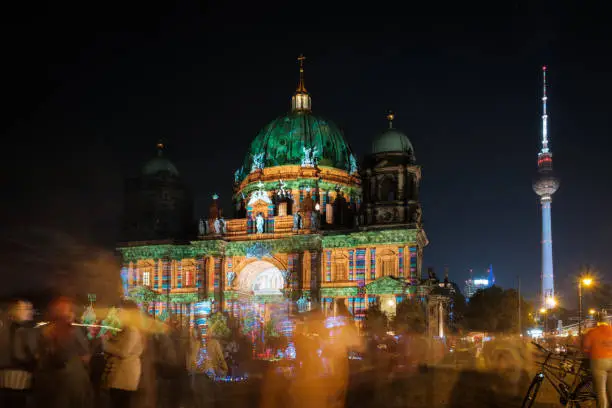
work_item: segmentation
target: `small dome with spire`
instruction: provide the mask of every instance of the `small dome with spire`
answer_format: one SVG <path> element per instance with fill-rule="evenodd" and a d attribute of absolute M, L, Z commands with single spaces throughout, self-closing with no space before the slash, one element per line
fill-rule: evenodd
<path fill-rule="evenodd" d="M 167 173 L 173 176 L 178 177 L 179 173 L 177 169 L 173 163 L 164 156 L 164 150 L 165 146 L 162 142 L 158 142 L 157 147 L 158 152 L 156 157 L 148 161 L 144 166 L 142 170 L 143 175 L 150 176 L 159 174 L 163 173 Z"/>
<path fill-rule="evenodd" d="M 375 138 L 372 144 L 372 154 L 384 153 L 401 152 L 408 153 L 412 155 L 414 154 L 414 149 L 408 137 L 402 132 L 393 127 L 394 114 L 390 112 L 387 116 L 387 118 L 389 125 L 388 129 L 383 132 Z"/>

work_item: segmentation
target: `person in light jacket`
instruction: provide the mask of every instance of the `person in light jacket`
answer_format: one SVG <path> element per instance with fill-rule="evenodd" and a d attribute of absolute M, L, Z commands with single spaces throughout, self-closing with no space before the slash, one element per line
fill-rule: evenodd
<path fill-rule="evenodd" d="M 108 357 L 106 367 L 105 384 L 109 391 L 111 405 L 115 408 L 126 408 L 130 407 L 138 389 L 142 371 L 141 356 L 144 350 L 144 341 L 141 332 L 141 316 L 137 305 L 131 301 L 124 301 L 120 310 L 119 317 L 121 324 L 121 331 L 117 335 L 104 340 L 103 347 Z"/>

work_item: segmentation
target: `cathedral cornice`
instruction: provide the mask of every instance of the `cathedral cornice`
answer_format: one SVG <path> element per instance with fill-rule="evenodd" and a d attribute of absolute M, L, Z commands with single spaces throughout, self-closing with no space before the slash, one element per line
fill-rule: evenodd
<path fill-rule="evenodd" d="M 397 229 L 375 230 L 370 230 L 341 234 L 320 235 L 322 234 L 296 235 L 278 239 L 267 240 L 263 243 L 270 253 L 293 253 L 307 251 L 317 251 L 336 248 L 354 248 L 358 247 L 391 244 L 404 244 L 416 243 L 421 247 L 427 245 L 428 241 L 424 231 L 420 229 L 398 228 Z M 157 260 L 162 259 L 178 260 L 210 256 L 247 256 L 248 250 L 258 243 L 254 241 L 228 241 L 220 239 L 216 240 L 203 240 L 193 241 L 188 244 L 172 244 L 129 246 L 118 248 L 124 262 L 132 262 L 140 260 L 151 259 Z"/>

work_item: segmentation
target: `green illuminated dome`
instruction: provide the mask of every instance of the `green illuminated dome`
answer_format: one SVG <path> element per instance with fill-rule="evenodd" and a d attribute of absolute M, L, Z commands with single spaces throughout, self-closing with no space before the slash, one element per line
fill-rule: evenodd
<path fill-rule="evenodd" d="M 408 153 L 412 155 L 414 152 L 413 146 L 407 136 L 403 133 L 392 127 L 392 122 L 394 118 L 393 114 L 388 114 L 389 128 L 375 138 L 372 144 L 372 153 L 376 154 L 379 153 L 402 152 Z"/>
<path fill-rule="evenodd" d="M 178 177 L 179 173 L 174 164 L 169 160 L 163 156 L 163 150 L 164 146 L 161 142 L 157 144 L 158 151 L 158 155 L 146 163 L 142 170 L 142 174 L 149 176 L 156 175 L 162 173 L 168 173 L 173 176 Z"/>
<path fill-rule="evenodd" d="M 329 167 L 344 170 L 352 174 L 357 172 L 357 162 L 339 128 L 332 122 L 324 119 L 311 113 L 312 100 L 304 85 L 304 77 L 303 62 L 306 57 L 300 56 L 300 76 L 298 86 L 291 100 L 291 112 L 274 120 L 262 129 L 251 144 L 244 161 L 243 167 L 235 173 L 235 182 L 240 182 L 249 174 L 260 169 L 289 165 Z"/>
<path fill-rule="evenodd" d="M 352 153 L 339 128 L 332 122 L 304 111 L 294 111 L 286 115 L 277 118 L 262 129 L 251 144 L 245 159 L 243 171 L 247 173 L 260 168 L 288 165 L 302 165 L 305 157 L 305 150 L 312 149 L 317 165 L 337 168 L 343 170 L 350 171 Z"/>

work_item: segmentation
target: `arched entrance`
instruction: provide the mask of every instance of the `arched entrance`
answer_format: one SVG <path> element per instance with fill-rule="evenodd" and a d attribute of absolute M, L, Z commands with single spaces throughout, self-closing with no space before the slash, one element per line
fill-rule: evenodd
<path fill-rule="evenodd" d="M 284 270 L 285 266 L 279 261 L 272 257 L 264 257 L 255 259 L 248 259 L 244 265 L 236 268 L 237 275 L 233 287 L 236 292 L 233 299 L 228 301 L 228 308 L 239 323 L 241 332 L 250 338 L 253 343 L 256 358 L 266 359 L 277 358 L 279 348 L 287 347 L 282 342 L 292 333 L 293 327 L 289 319 L 290 306 L 289 301 L 283 294 L 286 283 Z"/>
<path fill-rule="evenodd" d="M 255 295 L 281 295 L 285 284 L 285 279 L 280 269 L 270 262 L 262 260 L 257 260 L 246 265 L 238 275 L 237 289 L 242 292 L 251 293 Z"/>

